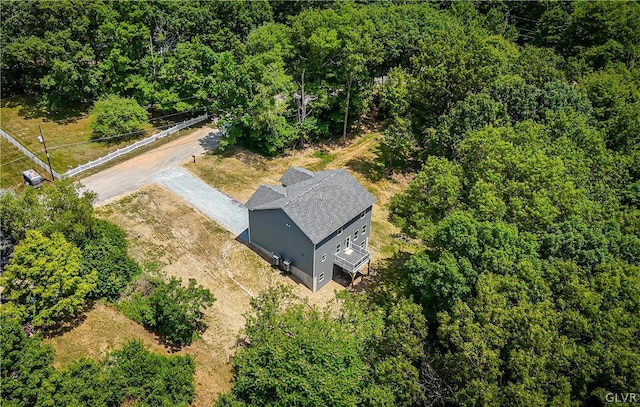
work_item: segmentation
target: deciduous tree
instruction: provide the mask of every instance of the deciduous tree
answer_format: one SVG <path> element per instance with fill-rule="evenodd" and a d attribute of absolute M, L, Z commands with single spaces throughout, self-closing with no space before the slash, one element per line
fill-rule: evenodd
<path fill-rule="evenodd" d="M 5 288 L 4 292 L 9 306 L 2 307 L 21 321 L 30 321 L 35 327 L 51 326 L 68 320 L 76 316 L 87 303 L 87 298 L 96 285 L 97 275 L 95 271 L 84 275 L 81 273 L 80 250 L 72 244 L 67 242 L 60 233 L 53 233 L 50 239 L 37 231 L 28 231 L 25 239 L 16 246 L 10 264 L 6 266 L 0 280 L 0 284 Z"/>

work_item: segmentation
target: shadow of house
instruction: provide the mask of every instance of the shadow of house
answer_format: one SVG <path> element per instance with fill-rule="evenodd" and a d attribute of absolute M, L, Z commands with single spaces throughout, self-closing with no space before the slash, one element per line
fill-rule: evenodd
<path fill-rule="evenodd" d="M 280 179 L 281 185 L 262 185 L 246 203 L 249 214 L 249 226 L 246 237 L 249 245 L 272 264 L 293 275 L 314 292 L 320 289 L 333 278 L 336 267 L 345 271 L 351 277 L 351 281 L 368 266 L 370 255 L 367 249 L 371 223 L 371 212 L 375 198 L 344 169 L 314 172 L 298 167 L 290 167 Z"/>

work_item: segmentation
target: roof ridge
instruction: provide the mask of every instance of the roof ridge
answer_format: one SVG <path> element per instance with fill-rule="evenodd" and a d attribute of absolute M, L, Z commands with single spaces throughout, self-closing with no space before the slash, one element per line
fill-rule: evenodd
<path fill-rule="evenodd" d="M 283 207 L 287 206 L 291 203 L 295 201 L 321 184 L 325 182 L 338 174 L 342 171 L 344 171 L 344 169 L 337 169 L 334 173 L 328 176 L 321 180 L 320 180 L 309 188 L 291 199 L 283 205 Z M 317 174 L 319 173 L 314 173 Z"/>
<path fill-rule="evenodd" d="M 286 188 L 278 185 L 266 184 L 262 184 L 259 186 L 267 188 L 276 193 L 283 196 L 283 197 L 288 195 L 287 194 Z M 280 191 L 276 190 L 276 188 L 280 188 L 284 190 L 285 193 L 283 195 Z"/>

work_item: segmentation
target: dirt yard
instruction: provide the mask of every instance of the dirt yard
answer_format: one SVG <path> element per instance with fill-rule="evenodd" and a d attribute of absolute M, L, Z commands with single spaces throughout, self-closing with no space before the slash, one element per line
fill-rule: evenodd
<path fill-rule="evenodd" d="M 293 287 L 295 293 L 309 299 L 310 303 L 322 306 L 330 303 L 336 290 L 345 290 L 344 286 L 333 281 L 317 293 L 311 293 L 307 288 L 273 269 L 261 258 L 208 218 L 198 212 L 177 196 L 160 186 L 150 185 L 117 201 L 97 209 L 98 216 L 117 223 L 127 232 L 130 244 L 130 253 L 146 271 L 184 279 L 194 278 L 213 293 L 217 300 L 206 313 L 209 327 L 200 340 L 183 350 L 196 356 L 196 406 L 211 406 L 220 393 L 229 389 L 232 376 L 229 361 L 245 320 L 243 315 L 250 310 L 250 298 L 275 284 L 285 284 Z M 289 165 L 304 166 L 313 170 L 345 167 L 379 199 L 374 207 L 370 246 L 374 262 L 391 254 L 391 235 L 398 230 L 387 221 L 389 198 L 406 184 L 405 180 L 392 180 L 382 177 L 375 166 L 373 150 L 378 142 L 375 134 L 357 139 L 345 148 L 330 149 L 321 155 L 311 148 L 281 158 L 266 159 L 244 150 L 236 150 L 232 156 L 207 155 L 188 165 L 188 169 L 208 183 L 244 203 L 261 183 L 275 183 Z M 99 304 L 90 311 L 82 324 L 64 335 L 50 340 L 56 350 L 55 364 L 60 366 L 80 357 L 100 357 L 131 339 L 142 339 L 152 350 L 166 353 L 154 336 L 109 307 Z"/>

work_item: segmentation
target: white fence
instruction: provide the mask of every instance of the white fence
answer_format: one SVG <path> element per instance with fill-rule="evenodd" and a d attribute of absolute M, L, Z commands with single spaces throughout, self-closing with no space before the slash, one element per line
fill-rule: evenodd
<path fill-rule="evenodd" d="M 37 157 L 36 155 L 31 152 L 23 146 L 16 140 L 4 131 L 0 129 L 0 134 L 10 143 L 16 147 L 24 154 L 31 159 L 40 166 L 48 173 L 50 169 L 48 165 Z M 61 175 L 54 170 L 53 169 L 53 174 L 55 178 L 61 178 Z"/>
<path fill-rule="evenodd" d="M 63 177 L 70 177 L 87 170 L 96 167 L 121 156 L 139 148 L 147 145 L 151 143 L 185 128 L 203 121 L 209 118 L 209 114 L 205 114 L 188 120 L 168 129 L 162 131 L 149 137 L 117 150 L 95 160 L 91 161 L 69 170 L 63 174 Z"/>
<path fill-rule="evenodd" d="M 105 156 L 78 166 L 62 174 L 52 171 L 57 179 L 70 177 L 87 170 L 96 167 L 121 156 L 139 148 L 145 146 L 185 128 L 203 121 L 209 118 L 208 113 L 200 116 L 187 120 L 142 140 L 140 140 L 130 145 L 114 151 Z M 23 153 L 47 171 L 49 171 L 48 165 L 41 160 L 8 134 L 0 129 L 0 134 Z"/>

